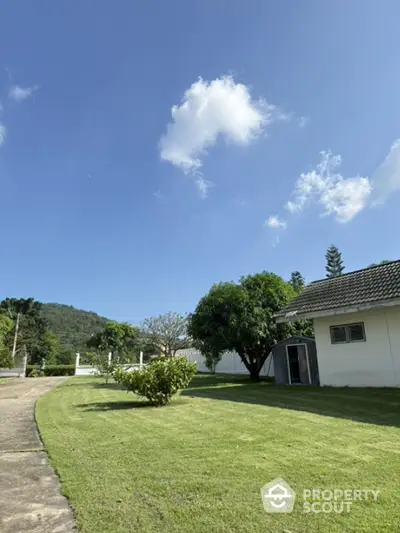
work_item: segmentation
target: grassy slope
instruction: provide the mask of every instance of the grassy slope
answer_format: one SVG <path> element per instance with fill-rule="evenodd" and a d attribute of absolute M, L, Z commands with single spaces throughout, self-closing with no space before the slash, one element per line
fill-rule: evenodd
<path fill-rule="evenodd" d="M 37 417 L 41 433 L 53 464 L 61 476 L 64 490 L 76 512 L 81 533 L 145 533 L 162 531 L 166 533 L 206 533 L 215 532 L 278 533 L 286 530 L 295 533 L 396 532 L 400 521 L 400 495 L 398 490 L 400 473 L 400 391 L 288 387 L 284 388 L 199 375 L 185 392 L 165 408 L 143 407 L 134 397 L 114 387 L 106 387 L 96 378 L 72 378 L 40 400 L 37 409 Z M 299 494 L 304 488 L 382 489 L 377 503 L 355 502 L 349 514 L 303 514 L 299 503 L 292 514 L 269 515 L 264 512 L 260 496 L 260 486 L 281 475 Z"/>

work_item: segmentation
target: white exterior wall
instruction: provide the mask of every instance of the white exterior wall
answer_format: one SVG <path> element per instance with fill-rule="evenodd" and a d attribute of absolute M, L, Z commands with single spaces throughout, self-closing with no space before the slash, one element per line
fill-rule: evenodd
<path fill-rule="evenodd" d="M 387 308 L 314 319 L 314 323 L 320 381 L 321 385 L 347 386 L 386 387 L 400 387 L 400 307 Z M 364 322 L 366 341 L 349 343 L 332 344 L 330 336 L 330 326 L 353 323 Z"/>
<path fill-rule="evenodd" d="M 226 352 L 222 357 L 216 368 L 216 373 L 231 374 L 242 374 L 247 375 L 249 373 L 241 360 L 239 355 L 235 352 Z M 200 352 L 192 348 L 187 349 L 178 350 L 176 354 L 178 356 L 185 356 L 191 362 L 196 362 L 198 372 L 205 372 L 209 373 L 211 371 L 204 365 L 204 358 Z M 273 377 L 274 373 L 273 360 L 270 354 L 261 370 L 260 376 L 268 376 Z"/>

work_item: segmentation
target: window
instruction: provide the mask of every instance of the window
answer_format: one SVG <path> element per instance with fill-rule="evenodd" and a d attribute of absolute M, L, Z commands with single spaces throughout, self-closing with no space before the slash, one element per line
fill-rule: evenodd
<path fill-rule="evenodd" d="M 345 325 L 331 326 L 330 328 L 331 342 L 332 344 L 364 341 L 366 340 L 365 336 L 364 323 L 360 322 L 362 323 L 357 323 Z"/>

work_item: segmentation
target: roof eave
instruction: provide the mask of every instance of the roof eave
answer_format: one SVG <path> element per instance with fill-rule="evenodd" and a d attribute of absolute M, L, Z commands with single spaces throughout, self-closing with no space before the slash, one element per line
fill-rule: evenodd
<path fill-rule="evenodd" d="M 331 309 L 298 313 L 294 315 L 276 317 L 276 323 L 285 323 L 299 320 L 319 318 L 339 315 L 371 310 L 374 309 L 385 308 L 389 307 L 400 306 L 400 298 L 392 298 L 394 299 L 384 300 L 351 306 Z"/>

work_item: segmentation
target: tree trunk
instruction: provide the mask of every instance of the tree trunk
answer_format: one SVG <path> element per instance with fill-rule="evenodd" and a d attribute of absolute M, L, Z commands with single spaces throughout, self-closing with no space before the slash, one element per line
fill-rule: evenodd
<path fill-rule="evenodd" d="M 250 377 L 252 381 L 256 382 L 260 381 L 260 370 L 258 367 L 257 362 L 252 362 L 254 363 L 250 363 L 249 366 Z"/>
<path fill-rule="evenodd" d="M 249 371 L 251 380 L 256 382 L 260 381 L 260 372 L 270 352 L 270 347 L 267 347 L 267 349 L 264 348 L 262 353 L 258 352 L 251 354 L 246 354 L 238 352 L 241 359 L 248 371 Z"/>

